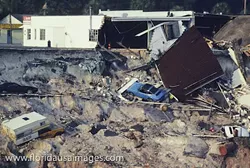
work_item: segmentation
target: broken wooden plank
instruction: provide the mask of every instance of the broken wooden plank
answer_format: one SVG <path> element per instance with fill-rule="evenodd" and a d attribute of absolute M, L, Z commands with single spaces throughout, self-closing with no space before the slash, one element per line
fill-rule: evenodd
<path fill-rule="evenodd" d="M 208 105 L 211 105 L 211 103 L 207 102 L 207 101 L 196 98 L 191 99 L 193 100 L 186 100 L 189 102 L 199 101 Z M 214 104 L 212 106 L 221 112 L 225 113 L 229 113 L 226 111 L 222 108 Z"/>
<path fill-rule="evenodd" d="M 230 106 L 230 104 L 227 99 L 221 87 L 221 84 L 217 82 L 217 84 L 222 94 L 228 105 L 229 108 Z"/>
<path fill-rule="evenodd" d="M 118 46 L 119 45 L 133 54 L 138 57 L 141 58 L 141 55 L 138 54 L 125 46 L 120 42 L 117 42 Z"/>
<path fill-rule="evenodd" d="M 202 135 L 194 134 L 191 136 L 202 138 L 226 138 L 224 136 L 214 135 Z"/>
<path fill-rule="evenodd" d="M 209 113 L 209 115 L 207 121 L 211 121 L 210 120 L 212 116 L 213 106 L 212 108 L 213 103 L 211 103 L 211 107 Z"/>
<path fill-rule="evenodd" d="M 44 97 L 59 97 L 70 96 L 74 96 L 74 94 L 72 93 L 68 93 L 70 94 L 0 94 L 0 97 L 15 97 L 13 96 L 18 97 L 39 97 L 37 98 Z M 91 99 L 81 95 L 76 95 L 83 99 L 90 100 L 91 100 Z"/>
<path fill-rule="evenodd" d="M 113 56 L 120 61 L 124 61 L 112 52 L 103 46 L 99 43 L 98 44 L 101 48 L 102 49 L 106 51 L 108 53 Z"/>

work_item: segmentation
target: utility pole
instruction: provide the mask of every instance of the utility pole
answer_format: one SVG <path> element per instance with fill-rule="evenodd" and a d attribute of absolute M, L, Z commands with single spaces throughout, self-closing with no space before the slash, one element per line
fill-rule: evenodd
<path fill-rule="evenodd" d="M 43 12 L 44 17 L 45 16 L 47 12 L 48 7 L 47 6 L 47 1 L 45 0 L 45 2 L 42 8 Z"/>
<path fill-rule="evenodd" d="M 92 7 L 90 5 L 89 9 L 90 17 L 90 31 L 92 31 Z"/>
<path fill-rule="evenodd" d="M 247 5 L 247 0 L 244 0 L 244 14 L 245 16 L 247 12 L 246 11 L 247 7 L 246 9 Z"/>
<path fill-rule="evenodd" d="M 10 31 L 10 44 L 12 44 L 12 11 L 13 3 L 12 5 L 13 1 L 14 0 L 10 0 L 10 12 L 9 16 L 10 28 L 9 33 Z"/>
<path fill-rule="evenodd" d="M 90 24 L 89 37 L 89 41 L 92 41 L 93 36 L 92 25 L 92 8 L 90 5 L 89 9 L 90 19 Z"/>

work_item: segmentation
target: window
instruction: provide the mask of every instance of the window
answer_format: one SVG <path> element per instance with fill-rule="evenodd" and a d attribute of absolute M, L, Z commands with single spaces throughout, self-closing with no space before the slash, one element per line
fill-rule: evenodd
<path fill-rule="evenodd" d="M 24 117 L 23 120 L 28 121 L 30 119 L 28 117 Z"/>
<path fill-rule="evenodd" d="M 153 85 L 145 84 L 141 87 L 141 90 L 143 93 L 150 94 L 150 89 L 152 86 Z"/>
<path fill-rule="evenodd" d="M 45 36 L 46 34 L 45 29 L 40 29 L 40 40 L 45 40 Z"/>
<path fill-rule="evenodd" d="M 89 30 L 89 41 L 93 41 L 97 42 L 98 40 L 99 30 L 95 29 L 91 29 L 93 30 Z"/>
<path fill-rule="evenodd" d="M 27 29 L 27 40 L 30 40 L 31 38 L 31 29 Z"/>
<path fill-rule="evenodd" d="M 34 37 L 35 41 L 36 39 L 37 34 L 36 29 L 34 29 Z"/>
<path fill-rule="evenodd" d="M 24 133 L 19 133 L 21 134 L 16 135 L 16 139 L 20 139 L 20 138 L 24 137 Z"/>
<path fill-rule="evenodd" d="M 149 91 L 150 91 L 151 94 L 156 94 L 157 93 L 159 89 L 153 86 L 152 86 Z"/>
<path fill-rule="evenodd" d="M 44 121 L 40 123 L 40 126 L 44 126 L 45 125 L 45 121 Z"/>
<path fill-rule="evenodd" d="M 168 25 L 167 28 L 167 40 L 170 40 L 175 38 L 174 35 L 174 30 L 173 25 Z"/>
<path fill-rule="evenodd" d="M 233 131 L 231 127 L 229 127 L 230 134 L 233 134 Z"/>
<path fill-rule="evenodd" d="M 45 128 L 44 128 L 40 130 L 38 130 L 38 134 L 40 135 L 50 131 L 52 130 L 48 127 L 47 127 Z"/>
<path fill-rule="evenodd" d="M 140 91 L 146 94 L 149 94 L 149 91 L 143 87 L 142 87 Z"/>
<path fill-rule="evenodd" d="M 28 130 L 24 132 L 24 136 L 26 136 L 32 134 L 32 129 L 31 129 L 29 130 Z"/>
<path fill-rule="evenodd" d="M 26 142 L 32 139 L 32 135 L 28 135 L 30 136 L 27 136 L 23 138 L 23 142 Z"/>
<path fill-rule="evenodd" d="M 148 94 L 154 94 L 159 90 L 157 88 L 149 84 L 146 84 L 142 86 L 140 90 L 141 90 L 141 92 Z"/>

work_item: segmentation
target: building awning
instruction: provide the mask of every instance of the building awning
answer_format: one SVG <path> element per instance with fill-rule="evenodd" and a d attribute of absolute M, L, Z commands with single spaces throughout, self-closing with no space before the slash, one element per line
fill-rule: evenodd
<path fill-rule="evenodd" d="M 22 24 L 0 24 L 0 29 L 21 29 L 22 28 Z"/>
<path fill-rule="evenodd" d="M 168 22 L 173 21 L 189 21 L 194 18 L 190 17 L 169 17 L 155 18 L 157 17 L 149 18 L 133 17 L 115 17 L 110 20 L 113 22 L 122 22 L 137 21 L 170 21 Z"/>

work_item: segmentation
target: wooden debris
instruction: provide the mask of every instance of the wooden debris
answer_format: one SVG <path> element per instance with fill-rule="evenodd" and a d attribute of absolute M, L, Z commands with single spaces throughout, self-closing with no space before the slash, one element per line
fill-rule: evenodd
<path fill-rule="evenodd" d="M 194 134 L 191 136 L 202 138 L 225 138 L 225 137 L 217 135 L 200 135 Z"/>

